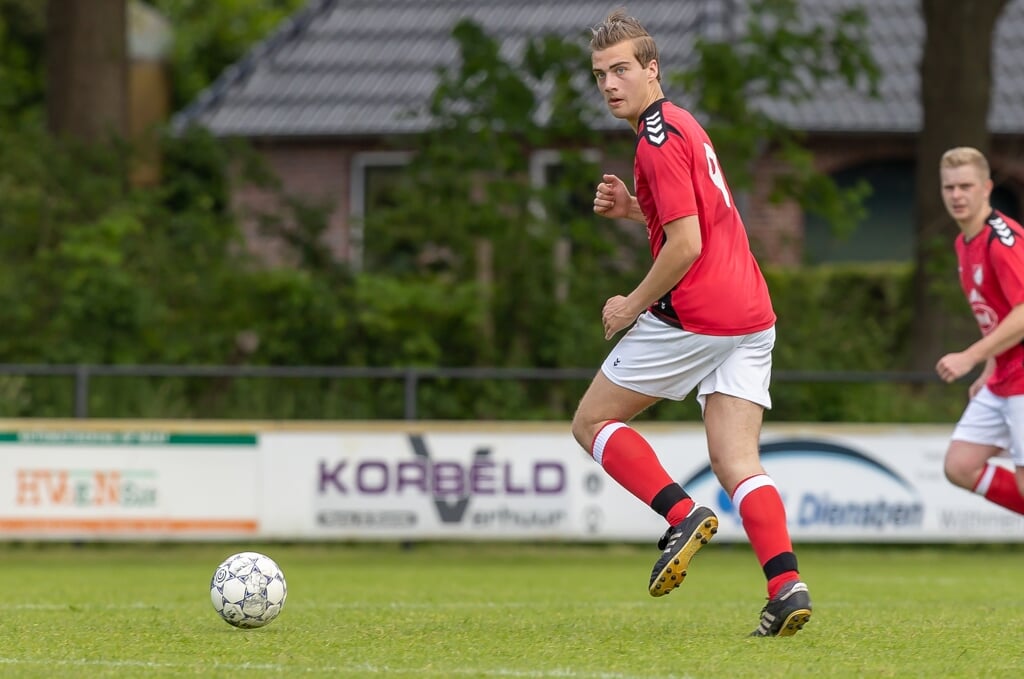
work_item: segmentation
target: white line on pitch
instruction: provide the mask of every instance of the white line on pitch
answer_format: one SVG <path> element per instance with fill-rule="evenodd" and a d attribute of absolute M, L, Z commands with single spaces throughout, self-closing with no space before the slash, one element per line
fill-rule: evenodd
<path fill-rule="evenodd" d="M 400 668 L 362 664 L 342 666 L 299 666 L 264 663 L 182 663 L 122 660 L 109 660 L 25 659 L 0 657 L 0 665 L 16 666 L 21 665 L 44 665 L 54 667 L 71 667 L 82 668 L 89 667 L 153 669 L 177 669 L 231 670 L 233 674 L 242 671 L 252 671 L 275 672 L 290 675 L 297 673 L 346 673 L 362 675 L 375 675 L 446 676 L 507 677 L 525 679 L 647 679 L 637 675 L 609 672 L 584 672 L 567 668 L 559 668 L 548 670 L 520 670 L 509 668 L 483 669 L 461 668 L 440 669 L 432 668 Z M 682 676 L 667 674 L 662 679 L 690 679 Z"/>

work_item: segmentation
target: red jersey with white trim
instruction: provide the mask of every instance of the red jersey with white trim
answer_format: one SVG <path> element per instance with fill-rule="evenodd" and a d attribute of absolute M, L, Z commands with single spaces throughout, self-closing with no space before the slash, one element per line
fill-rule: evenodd
<path fill-rule="evenodd" d="M 656 259 L 665 242 L 664 224 L 694 214 L 699 220 L 703 249 L 681 281 L 649 309 L 664 321 L 698 334 L 732 336 L 757 332 L 773 326 L 776 320 L 765 279 L 750 249 L 747 235 L 708 135 L 690 113 L 661 98 L 640 115 L 634 167 L 634 181 L 636 196 L 646 221 L 652 256 Z"/>
<path fill-rule="evenodd" d="M 968 240 L 960 233 L 955 242 L 960 283 L 983 335 L 987 335 L 1018 305 L 1024 303 L 1024 230 L 1019 223 L 994 210 L 979 233 Z M 996 368 L 986 385 L 995 394 L 1002 397 L 1024 394 L 1024 344 L 1016 344 L 995 357 Z"/>

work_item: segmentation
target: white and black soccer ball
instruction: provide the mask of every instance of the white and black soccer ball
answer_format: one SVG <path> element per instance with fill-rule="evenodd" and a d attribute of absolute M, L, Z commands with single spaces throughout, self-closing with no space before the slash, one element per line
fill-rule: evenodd
<path fill-rule="evenodd" d="M 240 628 L 257 628 L 267 625 L 279 615 L 286 601 L 287 587 L 283 572 L 269 556 L 255 552 L 241 552 L 228 557 L 217 567 L 210 584 L 211 601 L 215 610 L 227 623 Z"/>

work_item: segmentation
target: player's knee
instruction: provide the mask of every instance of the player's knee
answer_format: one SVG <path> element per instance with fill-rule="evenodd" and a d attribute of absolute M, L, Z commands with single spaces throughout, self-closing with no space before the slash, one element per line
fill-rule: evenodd
<path fill-rule="evenodd" d="M 594 435 L 590 433 L 591 427 L 586 423 L 582 419 L 577 412 L 571 424 L 571 432 L 574 438 L 577 442 L 588 454 L 592 454 L 591 447 Z"/>
<path fill-rule="evenodd" d="M 944 466 L 944 473 L 946 480 L 955 485 L 962 485 L 959 480 L 959 476 L 954 465 L 952 465 L 949 458 L 947 456 Z"/>
<path fill-rule="evenodd" d="M 948 481 L 953 484 L 965 488 L 972 488 L 977 476 L 981 471 L 976 462 L 971 458 L 955 454 L 955 452 L 951 451 L 945 456 L 944 467 L 944 473 Z"/>
<path fill-rule="evenodd" d="M 712 457 L 709 460 L 709 465 L 713 474 L 721 486 L 731 495 L 735 485 L 733 481 L 734 474 L 730 473 L 729 466 Z"/>

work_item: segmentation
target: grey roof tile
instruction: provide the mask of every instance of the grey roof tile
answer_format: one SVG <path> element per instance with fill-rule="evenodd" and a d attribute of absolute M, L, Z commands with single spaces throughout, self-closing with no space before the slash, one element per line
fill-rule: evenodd
<path fill-rule="evenodd" d="M 480 24 L 491 37 L 502 40 L 502 55 L 519 57 L 528 38 L 553 33 L 582 39 L 587 28 L 601 20 L 612 5 L 594 0 L 520 0 L 514 4 L 492 0 L 314 0 L 223 74 L 173 121 L 177 129 L 197 123 L 222 136 L 342 136 L 418 132 L 430 124 L 426 116 L 409 114 L 427 101 L 437 82 L 436 68 L 455 66 L 458 53 L 450 32 L 459 18 L 468 17 Z M 813 100 L 763 102 L 764 110 L 784 124 L 810 131 L 913 132 L 920 128 L 918 68 L 924 31 L 917 0 L 803 0 L 805 21 L 825 22 L 842 10 L 863 7 L 867 10 L 872 53 L 884 72 L 879 85 L 880 99 L 872 99 L 835 82 L 822 85 Z M 684 67 L 698 36 L 721 40 L 742 29 L 743 14 L 740 0 L 635 0 L 627 5 L 657 39 L 666 73 Z M 1024 0 L 1010 0 L 996 31 L 993 70 L 995 82 L 989 123 L 993 132 L 1024 132 Z M 620 123 L 607 114 L 598 118 L 597 126 L 620 127 Z M 675 91 L 669 94 L 685 104 Z"/>

